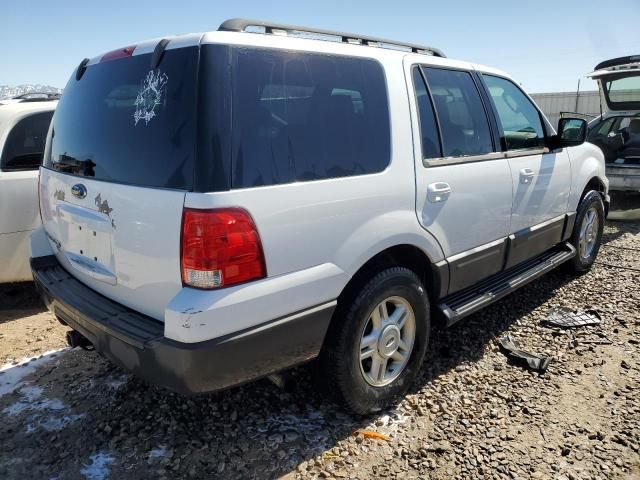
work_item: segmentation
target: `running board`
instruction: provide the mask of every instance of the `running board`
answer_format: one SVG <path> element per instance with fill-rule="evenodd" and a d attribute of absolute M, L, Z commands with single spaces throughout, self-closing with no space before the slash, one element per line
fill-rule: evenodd
<path fill-rule="evenodd" d="M 448 326 L 500 299 L 544 274 L 576 255 L 576 250 L 570 243 L 563 243 L 550 250 L 507 270 L 494 275 L 466 289 L 443 298 L 437 306 L 438 309 L 444 317 Z"/>

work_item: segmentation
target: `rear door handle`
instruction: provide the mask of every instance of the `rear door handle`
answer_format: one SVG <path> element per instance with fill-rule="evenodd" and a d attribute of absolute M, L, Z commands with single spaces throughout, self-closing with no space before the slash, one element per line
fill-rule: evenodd
<path fill-rule="evenodd" d="M 434 203 L 444 202 L 450 195 L 452 191 L 450 185 L 444 182 L 438 182 L 427 185 L 427 198 L 429 202 Z"/>
<path fill-rule="evenodd" d="M 528 168 L 524 168 L 520 170 L 520 183 L 523 184 L 530 184 L 535 176 L 535 172 L 532 169 Z"/>

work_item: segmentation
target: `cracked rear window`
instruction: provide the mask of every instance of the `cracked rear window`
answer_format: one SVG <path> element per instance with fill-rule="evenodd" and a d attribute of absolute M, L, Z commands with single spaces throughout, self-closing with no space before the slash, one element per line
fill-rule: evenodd
<path fill-rule="evenodd" d="M 166 50 L 158 69 L 151 69 L 151 54 L 138 55 L 104 62 L 88 66 L 80 80 L 76 80 L 75 71 L 68 83 L 53 118 L 50 153 L 45 160 L 45 166 L 65 173 L 107 181 L 144 186 L 191 190 L 193 186 L 193 179 L 196 133 L 196 78 L 198 46 Z"/>

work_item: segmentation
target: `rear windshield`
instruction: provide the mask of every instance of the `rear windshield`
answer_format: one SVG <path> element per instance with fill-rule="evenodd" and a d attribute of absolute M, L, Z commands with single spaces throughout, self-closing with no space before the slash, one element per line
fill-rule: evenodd
<path fill-rule="evenodd" d="M 633 76 L 621 76 L 617 78 L 605 77 L 601 80 L 603 82 L 607 103 L 612 110 L 636 110 L 640 108 L 640 74 Z"/>
<path fill-rule="evenodd" d="M 390 161 L 390 124 L 386 83 L 383 67 L 374 59 L 218 45 L 167 50 L 158 69 L 150 69 L 151 54 L 109 61 L 89 66 L 79 81 L 71 77 L 53 118 L 51 149 L 44 166 L 70 174 L 119 183 L 207 192 L 376 173 L 384 170 Z"/>
<path fill-rule="evenodd" d="M 151 53 L 103 62 L 89 66 L 79 80 L 73 75 L 67 85 L 54 115 L 50 153 L 45 160 L 45 166 L 67 173 L 113 182 L 146 186 L 191 190 L 193 185 L 194 159 L 196 135 L 195 122 L 198 46 L 166 51 L 157 69 L 151 69 Z"/>

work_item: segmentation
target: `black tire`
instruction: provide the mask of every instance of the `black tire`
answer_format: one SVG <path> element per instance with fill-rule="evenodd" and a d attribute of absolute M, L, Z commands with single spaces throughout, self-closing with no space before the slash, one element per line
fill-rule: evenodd
<path fill-rule="evenodd" d="M 346 299 L 339 305 L 327 335 L 320 357 L 321 382 L 335 398 L 356 414 L 366 414 L 381 410 L 390 404 L 410 387 L 423 361 L 428 342 L 430 329 L 430 312 L 428 298 L 424 287 L 416 275 L 408 269 L 396 267 L 384 270 L 371 278 L 355 296 L 355 299 Z M 415 318 L 414 342 L 406 364 L 397 377 L 386 386 L 372 386 L 365 378 L 360 362 L 360 341 L 374 309 L 381 303 L 390 297 L 401 298 L 411 306 Z"/>
<path fill-rule="evenodd" d="M 605 218 L 603 199 L 597 191 L 589 191 L 583 198 L 579 205 L 577 212 L 572 234 L 570 238 L 570 242 L 577 250 L 577 254 L 567 263 L 567 267 L 572 271 L 578 273 L 585 273 L 591 268 L 597 256 L 601 244 Z M 583 256 L 580 245 L 580 238 L 582 225 L 586 215 L 589 211 L 594 211 L 596 215 L 598 223 L 598 227 L 595 232 L 595 242 L 588 255 Z"/>

